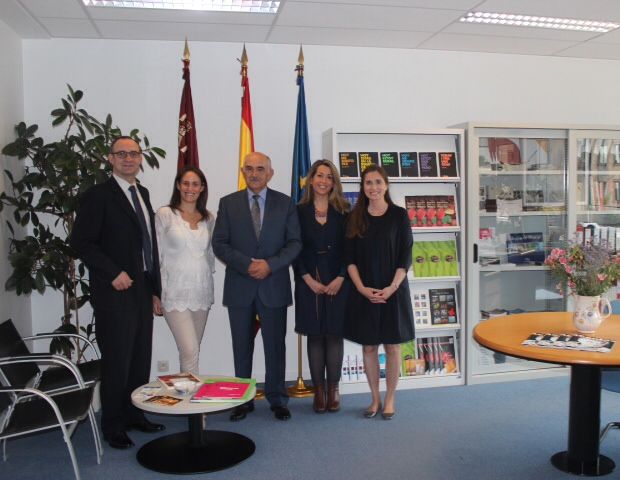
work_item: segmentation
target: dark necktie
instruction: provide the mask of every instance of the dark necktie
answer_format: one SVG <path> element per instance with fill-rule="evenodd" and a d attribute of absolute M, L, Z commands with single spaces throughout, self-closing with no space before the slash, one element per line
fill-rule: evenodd
<path fill-rule="evenodd" d="M 260 197 L 258 194 L 254 194 L 252 198 L 253 198 L 253 202 L 251 212 L 252 221 L 257 240 L 259 238 L 261 229 L 260 208 L 258 201 Z"/>
<path fill-rule="evenodd" d="M 150 238 L 144 213 L 137 195 L 136 187 L 132 185 L 129 188 L 132 200 L 142 233 L 142 244 L 145 264 L 148 272 L 152 272 L 153 268 L 152 247 Z"/>

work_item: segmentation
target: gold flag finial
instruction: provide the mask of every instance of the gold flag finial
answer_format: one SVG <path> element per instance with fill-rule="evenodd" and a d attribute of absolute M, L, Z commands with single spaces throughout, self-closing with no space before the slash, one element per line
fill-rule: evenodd
<path fill-rule="evenodd" d="M 295 69 L 298 73 L 298 77 L 302 77 L 303 76 L 304 68 L 304 58 L 302 46 L 300 44 L 300 47 L 298 59 L 298 63 Z"/>
<path fill-rule="evenodd" d="M 183 57 L 184 62 L 185 61 L 189 61 L 190 59 L 190 53 L 188 45 L 188 40 L 186 36 L 185 41 Z"/>
<path fill-rule="evenodd" d="M 247 66 L 248 62 L 248 58 L 246 50 L 245 44 L 244 42 L 243 49 L 243 50 L 241 58 L 241 62 L 242 66 Z"/>
<path fill-rule="evenodd" d="M 298 64 L 303 66 L 304 62 L 304 58 L 302 45 L 300 45 L 300 47 L 298 59 Z"/>

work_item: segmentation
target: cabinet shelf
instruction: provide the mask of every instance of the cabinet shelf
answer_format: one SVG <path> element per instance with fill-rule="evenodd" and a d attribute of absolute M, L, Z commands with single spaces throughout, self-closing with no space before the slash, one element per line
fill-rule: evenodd
<path fill-rule="evenodd" d="M 487 168 L 481 168 L 479 172 L 481 176 L 513 175 L 562 175 L 566 174 L 564 170 L 531 170 L 494 170 Z"/>
<path fill-rule="evenodd" d="M 410 270 L 407 274 L 407 278 L 410 283 L 423 283 L 446 282 L 452 282 L 461 280 L 461 276 L 452 276 L 430 277 L 414 277 Z"/>
<path fill-rule="evenodd" d="M 611 176 L 619 176 L 620 174 L 620 170 L 578 170 L 577 173 L 579 175 L 593 175 L 604 176 L 602 175 Z"/>
<path fill-rule="evenodd" d="M 577 215 L 616 215 L 620 214 L 620 208 L 613 208 L 615 209 L 605 210 L 581 210 L 577 212 Z"/>
<path fill-rule="evenodd" d="M 536 271 L 549 270 L 549 267 L 544 265 L 526 265 L 522 266 L 514 265 L 502 264 L 497 265 L 491 265 L 481 266 L 479 269 L 480 272 L 503 272 L 526 271 Z"/>
<path fill-rule="evenodd" d="M 411 229 L 413 234 L 426 233 L 456 233 L 461 232 L 461 228 L 458 226 L 453 227 L 412 227 Z"/>
<path fill-rule="evenodd" d="M 444 324 L 421 326 L 415 326 L 416 337 L 419 334 L 423 334 L 427 333 L 434 334 L 437 332 L 450 331 L 456 331 L 461 329 L 461 323 L 454 324 Z"/>
<path fill-rule="evenodd" d="M 515 213 L 492 212 L 480 211 L 479 214 L 480 217 L 510 217 L 533 216 L 562 216 L 566 215 L 566 210 L 554 210 L 552 211 L 526 211 Z"/>
<path fill-rule="evenodd" d="M 462 178 L 458 177 L 389 177 L 389 182 L 392 183 L 460 183 Z M 341 177 L 341 183 L 358 183 L 361 181 L 361 177 Z"/>

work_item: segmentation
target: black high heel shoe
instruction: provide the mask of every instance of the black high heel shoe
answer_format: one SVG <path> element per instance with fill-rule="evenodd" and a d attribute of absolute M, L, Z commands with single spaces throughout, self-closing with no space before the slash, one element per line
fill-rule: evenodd
<path fill-rule="evenodd" d="M 375 417 L 381 408 L 381 404 L 380 403 L 376 410 L 371 410 L 370 408 L 364 411 L 363 414 L 364 418 L 370 419 Z"/>

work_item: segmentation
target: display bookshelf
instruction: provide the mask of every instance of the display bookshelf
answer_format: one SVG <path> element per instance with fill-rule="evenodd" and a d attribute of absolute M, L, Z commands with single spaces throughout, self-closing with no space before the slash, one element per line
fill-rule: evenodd
<path fill-rule="evenodd" d="M 341 166 L 341 152 L 358 154 L 369 153 L 381 164 L 382 152 L 390 152 L 387 158 L 397 159 L 398 175 L 389 176 L 391 198 L 397 205 L 407 208 L 407 197 L 417 197 L 418 204 L 425 202 L 418 213 L 430 222 L 422 226 L 411 226 L 415 243 L 426 242 L 435 248 L 454 242 L 459 273 L 451 275 L 416 276 L 411 269 L 407 276 L 412 297 L 416 327 L 416 343 L 402 347 L 403 357 L 399 389 L 462 385 L 465 377 L 464 344 L 465 315 L 466 311 L 464 263 L 465 244 L 464 211 L 465 199 L 463 154 L 464 150 L 463 129 L 418 129 L 405 131 L 349 130 L 333 128 L 323 133 L 323 157 L 333 161 L 336 166 Z M 363 368 L 361 346 L 345 340 L 343 371 L 341 390 L 346 393 L 363 392 L 368 390 Z M 402 158 L 402 152 L 417 155 L 416 161 L 427 160 L 425 169 L 434 153 L 437 163 L 437 176 L 402 176 L 404 164 L 411 174 L 411 157 Z M 438 201 L 452 196 L 456 205 L 456 225 L 445 223 L 447 209 L 443 208 L 441 220 L 437 208 L 423 208 Z M 444 291 L 441 305 L 445 313 L 454 306 L 454 315 L 430 317 L 430 292 Z M 359 192 L 361 167 L 358 162 L 358 174 L 347 176 L 341 167 L 341 178 L 345 192 Z M 422 322 L 421 310 L 420 292 L 426 292 L 428 317 Z M 445 159 L 444 172 L 450 167 L 449 175 L 441 176 L 440 158 Z M 449 154 L 453 154 L 454 166 L 450 162 Z"/>
<path fill-rule="evenodd" d="M 571 302 L 560 296 L 556 289 L 557 282 L 544 265 L 544 259 L 553 247 L 566 245 L 572 239 L 579 223 L 590 222 L 609 227 L 620 226 L 620 201 L 615 200 L 615 183 L 607 188 L 608 183 L 617 181 L 620 187 L 620 131 L 616 128 L 592 128 L 570 125 L 536 125 L 469 123 L 458 126 L 465 129 L 468 148 L 467 212 L 468 238 L 467 280 L 469 288 L 467 334 L 467 384 L 567 374 L 565 368 L 523 360 L 494 353 L 478 345 L 472 337 L 474 327 L 489 316 L 522 311 L 558 311 L 571 309 Z M 598 183 L 605 184 L 602 193 L 592 194 Z M 600 156 L 607 168 L 601 169 Z M 612 230 L 603 228 L 605 234 Z"/>

